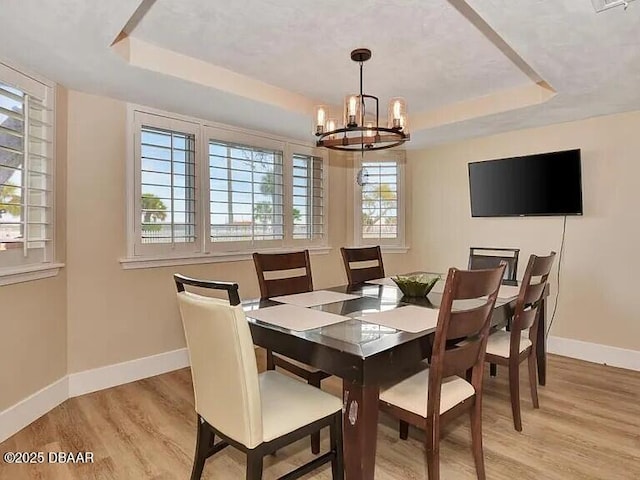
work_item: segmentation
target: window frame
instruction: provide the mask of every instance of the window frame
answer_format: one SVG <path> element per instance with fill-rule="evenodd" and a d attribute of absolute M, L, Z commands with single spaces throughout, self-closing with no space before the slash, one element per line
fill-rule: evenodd
<path fill-rule="evenodd" d="M 364 163 L 396 162 L 397 168 L 397 238 L 379 238 L 375 239 L 363 238 L 362 231 L 362 188 L 357 182 L 358 174 L 363 164 L 363 156 L 354 153 L 354 165 L 352 182 L 354 186 L 353 191 L 353 245 L 357 247 L 375 246 L 380 245 L 384 250 L 393 251 L 403 251 L 407 249 L 406 242 L 406 183 L 405 179 L 406 161 L 406 152 L 402 150 L 385 150 L 385 151 L 365 153 Z"/>
<path fill-rule="evenodd" d="M 305 248 L 314 253 L 329 253 L 328 213 L 329 195 L 328 175 L 329 167 L 328 156 L 325 151 L 294 140 L 168 112 L 149 107 L 128 103 L 127 114 L 127 213 L 126 217 L 127 249 L 126 257 L 120 260 L 123 268 L 130 269 L 177 265 L 221 262 L 250 259 L 253 252 L 286 252 Z M 325 210 L 323 218 L 323 238 L 314 240 L 293 239 L 293 215 L 284 215 L 284 238 L 280 240 L 262 240 L 242 242 L 213 242 L 210 237 L 211 226 L 210 207 L 209 139 L 216 141 L 234 143 L 251 147 L 283 151 L 283 207 L 285 212 L 292 210 L 292 153 L 307 154 L 322 158 L 323 166 L 323 202 Z M 195 142 L 196 180 L 196 249 L 182 249 L 162 248 L 160 244 L 141 244 L 141 184 L 140 129 L 142 125 L 136 118 L 147 118 L 146 126 L 169 129 L 168 125 L 193 125 L 197 133 Z M 190 134 L 184 128 L 175 130 Z M 158 119 L 158 125 L 152 122 Z"/>
<path fill-rule="evenodd" d="M 45 208 L 51 210 L 46 225 L 50 233 L 50 238 L 44 242 L 42 259 L 29 260 L 25 255 L 21 261 L 6 267 L 0 260 L 0 286 L 46 278 L 56 276 L 64 264 L 56 261 L 57 250 L 56 245 L 57 230 L 56 225 L 57 216 L 56 207 L 57 184 L 56 173 L 57 168 L 56 155 L 56 127 L 57 115 L 56 100 L 57 84 L 41 76 L 22 68 L 0 60 L 0 81 L 4 84 L 17 89 L 32 97 L 37 98 L 49 113 L 49 117 L 46 122 L 50 130 L 50 138 L 46 139 L 49 144 L 49 166 L 47 174 L 50 179 L 47 202 Z M 28 138 L 29 134 L 27 130 L 24 138 Z M 25 166 L 25 173 L 28 169 L 28 162 Z M 24 247 L 20 250 L 24 251 Z"/>

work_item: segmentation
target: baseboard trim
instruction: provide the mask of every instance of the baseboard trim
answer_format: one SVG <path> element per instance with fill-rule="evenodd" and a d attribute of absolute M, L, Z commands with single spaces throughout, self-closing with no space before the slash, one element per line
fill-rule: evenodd
<path fill-rule="evenodd" d="M 69 398 L 109 388 L 165 373 L 190 366 L 187 348 L 176 350 L 116 364 L 71 374 L 68 374 Z"/>
<path fill-rule="evenodd" d="M 176 370 L 190 366 L 187 348 L 176 350 L 116 364 L 71 374 L 56 381 L 10 407 L 0 413 L 0 443 L 19 431 L 69 398 L 105 389 Z M 555 354 L 606 365 L 640 371 L 640 351 L 631 350 L 559 337 L 548 337 L 548 352 Z"/>
<path fill-rule="evenodd" d="M 187 348 L 176 350 L 116 364 L 67 375 L 36 392 L 0 413 L 0 442 L 2 442 L 70 398 L 176 370 L 189 366 L 189 361 Z"/>
<path fill-rule="evenodd" d="M 640 371 L 640 351 L 625 349 L 606 345 L 587 342 L 559 337 L 548 337 L 547 350 L 550 353 L 591 362 L 638 371 Z"/>
<path fill-rule="evenodd" d="M 29 396 L 1 412 L 0 413 L 0 442 L 4 441 L 54 408 L 68 399 L 68 378 L 65 376 Z"/>

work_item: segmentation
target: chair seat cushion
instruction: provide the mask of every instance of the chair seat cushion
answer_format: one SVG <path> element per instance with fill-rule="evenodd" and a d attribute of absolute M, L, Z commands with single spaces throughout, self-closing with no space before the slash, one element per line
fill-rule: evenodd
<path fill-rule="evenodd" d="M 387 388 L 381 390 L 380 399 L 382 401 L 426 418 L 427 416 L 427 411 L 429 372 L 429 368 L 424 368 L 417 373 Z M 465 380 L 457 376 L 452 376 L 447 378 L 443 379 L 442 383 L 440 409 L 440 415 L 476 394 L 473 386 Z"/>
<path fill-rule="evenodd" d="M 315 373 L 320 372 L 322 371 L 314 367 L 298 361 L 290 358 L 283 355 L 277 354 L 274 351 L 273 356 L 279 358 L 300 368 L 310 373 Z"/>
<path fill-rule="evenodd" d="M 486 352 L 488 354 L 505 358 L 509 358 L 510 350 L 510 337 L 511 333 L 503 330 L 499 330 L 490 335 L 487 342 Z M 520 340 L 519 352 L 522 352 L 532 345 L 532 343 L 528 337 L 528 330 L 522 332 Z"/>
<path fill-rule="evenodd" d="M 341 400 L 319 389 L 275 371 L 267 371 L 259 375 L 259 383 L 262 409 L 263 441 L 270 441 L 337 412 L 342 408 Z"/>

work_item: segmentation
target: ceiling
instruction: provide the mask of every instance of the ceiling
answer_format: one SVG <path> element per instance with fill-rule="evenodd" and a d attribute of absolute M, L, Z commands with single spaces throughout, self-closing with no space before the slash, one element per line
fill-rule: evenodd
<path fill-rule="evenodd" d="M 423 0 L 348 2 L 333 0 L 239 0 L 224 3 L 207 0 L 163 0 L 155 2 L 129 32 L 125 43 L 110 46 L 141 4 L 141 0 L 112 0 L 108 2 L 17 0 L 4 0 L 2 9 L 3 27 L 0 31 L 0 59 L 36 72 L 70 88 L 311 142 L 311 108 L 315 103 L 340 104 L 344 95 L 358 90 L 358 69 L 348 56 L 353 47 L 368 47 L 374 55 L 364 68 L 365 93 L 380 96 L 384 112 L 387 98 L 401 95 L 407 100 L 412 121 L 412 139 L 406 148 L 418 148 L 465 138 L 631 110 L 640 110 L 637 82 L 640 76 L 640 2 L 596 15 L 590 0 Z M 532 101 L 504 101 L 531 94 L 543 82 L 553 93 Z M 509 106 L 501 109 L 491 108 L 492 104 Z"/>

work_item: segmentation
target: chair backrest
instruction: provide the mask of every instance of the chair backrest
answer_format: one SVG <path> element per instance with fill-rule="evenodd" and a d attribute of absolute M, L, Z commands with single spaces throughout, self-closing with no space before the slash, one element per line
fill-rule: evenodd
<path fill-rule="evenodd" d="M 254 253 L 253 258 L 258 278 L 260 288 L 261 298 L 267 298 L 275 296 L 309 292 L 313 290 L 313 286 L 309 255 L 308 249 L 300 252 L 277 254 L 266 254 Z M 305 269 L 303 274 L 298 273 L 291 276 L 272 278 L 266 278 L 265 273 L 282 272 L 290 270 L 300 270 Z"/>
<path fill-rule="evenodd" d="M 549 256 L 543 257 L 539 257 L 535 255 L 531 255 L 521 284 L 511 325 L 510 354 L 519 353 L 520 337 L 523 330 L 529 329 L 529 337 L 532 342 L 532 347 L 535 351 L 536 346 L 538 322 L 538 311 L 548 282 L 548 278 L 554 262 L 556 253 L 552 251 Z"/>
<path fill-rule="evenodd" d="M 519 253 L 519 249 L 508 248 L 470 247 L 468 266 L 469 270 L 485 269 L 496 268 L 503 260 L 506 264 L 504 276 L 505 283 L 515 285 L 517 272 Z"/>
<path fill-rule="evenodd" d="M 481 395 L 484 360 L 492 315 L 501 282 L 506 266 L 503 261 L 497 268 L 481 270 L 465 271 L 454 268 L 449 269 L 444 289 L 433 346 L 430 368 L 427 414 L 433 416 L 439 414 L 441 385 L 444 378 L 454 375 L 464 376 L 468 370 L 472 368 L 472 383 L 479 398 Z"/>
<path fill-rule="evenodd" d="M 250 330 L 241 305 L 231 305 L 229 301 L 195 294 L 184 290 L 184 284 L 218 290 L 222 289 L 237 297 L 237 284 L 196 280 L 176 275 L 175 279 L 179 290 L 177 295 L 190 359 L 196 412 L 216 429 L 249 448 L 253 448 L 263 441 L 262 416 L 257 366 Z"/>
<path fill-rule="evenodd" d="M 377 279 L 385 277 L 383 262 L 380 246 L 357 248 L 346 248 L 342 247 L 341 250 L 349 285 L 353 285 L 370 280 Z M 363 266 L 351 265 L 366 262 L 368 263 Z"/>

